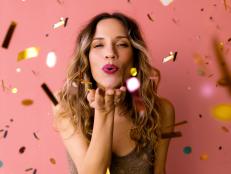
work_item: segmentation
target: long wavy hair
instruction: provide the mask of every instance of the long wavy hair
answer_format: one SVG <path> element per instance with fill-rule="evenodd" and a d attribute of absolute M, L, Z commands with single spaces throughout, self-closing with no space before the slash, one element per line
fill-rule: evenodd
<path fill-rule="evenodd" d="M 159 112 L 160 102 L 159 104 L 160 99 L 157 94 L 157 88 L 160 81 L 160 74 L 159 70 L 151 66 L 149 61 L 150 57 L 148 53 L 148 49 L 145 43 L 138 25 L 135 20 L 119 12 L 116 12 L 111 14 L 107 13 L 102 13 L 92 18 L 88 24 L 83 28 L 81 30 L 78 36 L 73 58 L 70 63 L 67 70 L 67 76 L 63 88 L 59 91 L 58 96 L 63 109 L 59 115 L 60 119 L 69 117 L 71 120 L 74 127 L 76 128 L 80 126 L 83 133 L 90 142 L 91 138 L 94 120 L 94 110 L 90 107 L 86 98 L 87 93 L 86 89 L 88 86 L 88 81 L 92 83 L 92 88 L 97 88 L 96 83 L 92 76 L 90 68 L 88 56 L 89 56 L 90 47 L 98 22 L 104 19 L 113 18 L 119 20 L 127 30 L 127 34 L 131 43 L 134 54 L 134 65 L 137 69 L 138 74 L 137 77 L 141 83 L 139 90 L 140 96 L 142 96 L 142 100 L 144 105 L 144 112 L 140 114 L 136 104 L 133 99 L 132 95 L 127 91 L 123 104 L 124 108 L 123 111 L 134 124 L 134 128 L 131 129 L 130 134 L 131 139 L 137 143 L 139 149 L 149 144 L 153 145 L 155 152 L 160 135 L 160 116 Z"/>

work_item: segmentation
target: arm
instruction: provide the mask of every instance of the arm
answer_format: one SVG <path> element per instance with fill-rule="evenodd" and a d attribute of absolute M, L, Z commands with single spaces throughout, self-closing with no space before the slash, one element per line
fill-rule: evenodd
<path fill-rule="evenodd" d="M 113 97 L 115 96 L 106 94 L 105 97 L 100 94 L 98 90 L 96 90 L 94 104 L 95 111 L 92 138 L 89 144 L 86 138 L 81 131 L 80 126 L 75 130 L 69 118 L 63 119 L 59 123 L 60 127 L 66 127 L 59 132 L 61 136 L 65 146 L 78 171 L 79 174 L 105 174 L 110 161 L 112 144 L 113 127 L 114 115 L 114 109 L 109 112 L 105 112 L 101 107 L 108 109 L 110 104 L 114 103 Z"/>
<path fill-rule="evenodd" d="M 173 125 L 175 121 L 175 113 L 174 106 L 166 99 L 162 99 L 161 104 L 161 109 L 160 113 L 161 117 L 161 132 L 172 132 L 174 128 L 173 126 L 169 127 L 169 125 Z M 156 154 L 156 159 L 154 165 L 154 174 L 166 174 L 165 167 L 167 158 L 167 154 L 170 141 L 170 139 L 160 139 L 157 149 Z"/>

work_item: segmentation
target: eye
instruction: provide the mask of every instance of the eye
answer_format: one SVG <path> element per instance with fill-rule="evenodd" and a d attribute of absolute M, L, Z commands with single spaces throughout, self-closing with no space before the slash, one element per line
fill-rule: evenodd
<path fill-rule="evenodd" d="M 120 43 L 116 45 L 119 45 L 117 46 L 124 47 L 128 47 L 128 44 L 124 43 Z"/>
<path fill-rule="evenodd" d="M 101 47 L 104 45 L 102 44 L 97 44 L 93 46 L 94 48 Z"/>

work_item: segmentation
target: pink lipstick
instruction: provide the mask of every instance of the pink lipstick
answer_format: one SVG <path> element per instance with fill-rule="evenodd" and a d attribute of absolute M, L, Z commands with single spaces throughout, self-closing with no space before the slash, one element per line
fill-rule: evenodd
<path fill-rule="evenodd" d="M 118 71 L 119 68 L 115 65 L 111 64 L 107 64 L 103 66 L 102 70 L 106 73 L 108 74 L 112 74 Z"/>

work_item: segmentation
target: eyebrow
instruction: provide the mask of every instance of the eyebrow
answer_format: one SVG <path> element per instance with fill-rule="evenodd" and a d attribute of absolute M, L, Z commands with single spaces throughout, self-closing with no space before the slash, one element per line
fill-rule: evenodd
<path fill-rule="evenodd" d="M 97 37 L 93 38 L 93 40 L 103 40 L 105 38 L 101 37 Z M 128 37 L 126 36 L 116 36 L 116 39 L 127 38 L 128 40 Z"/>

